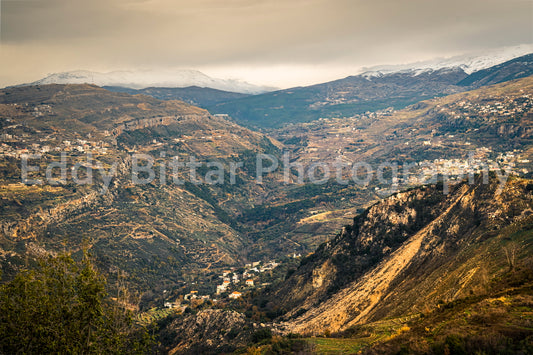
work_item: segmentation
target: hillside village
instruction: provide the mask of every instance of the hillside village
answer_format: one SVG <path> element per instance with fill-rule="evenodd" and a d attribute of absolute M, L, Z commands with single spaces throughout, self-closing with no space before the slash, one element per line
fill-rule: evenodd
<path fill-rule="evenodd" d="M 376 153 L 382 152 L 382 159 L 387 159 L 387 150 L 396 150 L 396 159 L 400 174 L 393 178 L 392 184 L 407 187 L 426 183 L 437 175 L 445 175 L 451 180 L 456 180 L 467 175 L 487 170 L 491 171 L 502 170 L 518 175 L 527 175 L 530 171 L 529 164 L 532 158 L 530 152 L 519 149 L 510 149 L 503 144 L 499 146 L 491 146 L 487 144 L 494 135 L 511 137 L 515 139 L 528 139 L 533 132 L 533 128 L 520 122 L 521 118 L 531 114 L 533 106 L 533 97 L 522 90 L 513 95 L 509 94 L 467 96 L 461 100 L 453 100 L 435 99 L 434 103 L 415 105 L 411 110 L 398 111 L 391 108 L 384 110 L 340 118 L 324 118 L 308 123 L 293 124 L 271 132 L 274 137 L 284 143 L 290 151 L 290 157 L 305 165 L 328 161 L 331 169 L 335 169 L 335 164 L 370 163 L 373 169 L 377 169 L 380 162 Z M 406 129 L 396 122 L 417 118 L 418 109 L 422 117 L 429 116 L 429 122 Z M 495 132 L 482 133 L 481 129 L 485 125 L 500 122 Z M 469 134 L 478 134 L 486 141 L 476 141 L 469 138 Z M 377 186 L 376 191 L 386 191 L 383 187 Z M 428 155 L 436 158 L 427 159 Z"/>
<path fill-rule="evenodd" d="M 222 271 L 218 278 L 220 283 L 216 285 L 216 293 L 201 295 L 195 289 L 184 295 L 179 295 L 175 301 L 169 300 L 164 301 L 163 307 L 172 309 L 176 308 L 182 311 L 189 305 L 191 301 L 196 300 L 202 302 L 206 300 L 210 300 L 215 303 L 223 299 L 238 299 L 242 297 L 245 292 L 258 288 L 267 286 L 271 283 L 262 282 L 261 274 L 274 269 L 281 264 L 273 260 L 263 262 L 257 261 L 245 264 L 243 268 L 233 267 Z M 293 254 L 291 257 L 296 260 L 302 256 L 299 254 Z M 239 272 L 240 269 L 245 271 Z"/>
<path fill-rule="evenodd" d="M 270 132 L 274 137 L 286 144 L 303 164 L 332 161 L 339 159 L 344 162 L 355 162 L 361 159 L 361 154 L 375 146 L 383 138 L 385 144 L 400 144 L 409 149 L 444 149 L 451 147 L 465 151 L 475 151 L 476 161 L 469 164 L 485 163 L 492 168 L 496 167 L 496 162 L 502 162 L 507 165 L 499 168 L 513 168 L 513 162 L 527 161 L 530 157 L 524 156 L 524 152 L 516 149 L 508 152 L 496 151 L 449 132 L 439 132 L 434 129 L 425 134 L 423 129 L 414 128 L 408 132 L 395 131 L 384 137 L 373 136 L 372 127 L 388 121 L 400 112 L 391 108 L 342 118 L 324 118 L 309 123 L 291 124 L 285 128 Z M 47 154 L 56 155 L 60 152 L 66 152 L 72 155 L 90 153 L 96 156 L 108 154 L 117 144 L 115 135 L 124 131 L 156 125 L 165 125 L 175 121 L 193 119 L 191 115 L 178 116 L 169 118 L 157 117 L 125 121 L 115 128 L 116 132 L 106 131 L 83 134 L 71 134 L 67 137 L 60 129 L 52 127 L 45 132 L 26 124 L 23 117 L 28 116 L 39 118 L 56 115 L 53 106 L 49 104 L 26 104 L 5 104 L 6 112 L 14 110 L 16 119 L 5 116 L 0 122 L 0 156 L 18 159 L 24 155 Z M 471 126 L 481 127 L 481 125 L 494 122 L 503 118 L 509 122 L 498 127 L 498 135 L 531 135 L 532 128 L 522 128 L 512 123 L 519 117 L 529 113 L 533 107 L 533 96 L 522 91 L 514 95 L 502 95 L 492 98 L 478 97 L 449 102 L 437 103 L 434 110 L 436 114 L 441 115 L 444 129 L 456 121 L 465 121 Z M 166 143 L 186 147 L 190 144 L 196 145 L 202 143 L 216 145 L 218 140 L 239 140 L 234 132 L 228 132 L 215 129 L 208 131 L 200 131 L 196 134 L 182 135 Z M 443 157 L 437 160 L 418 159 L 417 165 L 427 167 L 428 163 L 434 164 L 432 169 L 448 175 L 461 175 L 456 171 L 457 161 L 450 157 Z M 424 183 L 424 179 L 418 178 L 432 172 L 427 168 L 423 168 L 402 179 L 414 184 Z M 153 139 L 152 148 L 156 148 L 164 143 Z M 465 173 L 475 172 L 467 166 L 460 164 Z M 416 133 L 416 140 L 410 137 Z M 480 128 L 471 128 L 474 132 Z M 521 169 L 519 173 L 528 173 Z M 233 137 L 226 137 L 229 133 Z"/>
<path fill-rule="evenodd" d="M 332 111 L 336 118 L 313 118 L 254 131 L 239 125 L 226 113 L 211 114 L 206 110 L 175 100 L 161 101 L 147 96 L 120 94 L 90 85 L 49 85 L 2 89 L 0 93 L 0 214 L 0 246 L 1 276 L 10 279 L 33 264 L 68 252 L 74 263 L 93 260 L 106 281 L 110 300 L 132 312 L 135 325 L 156 326 L 159 338 L 170 353 L 179 353 L 180 335 L 191 346 L 196 335 L 202 344 L 214 333 L 213 344 L 226 341 L 234 347 L 262 344 L 256 333 L 267 332 L 275 344 L 282 337 L 340 338 L 352 331 L 368 339 L 365 322 L 394 319 L 400 326 L 413 324 L 395 317 L 427 317 L 432 309 L 445 312 L 449 301 L 486 295 L 487 289 L 521 268 L 516 256 L 530 253 L 524 246 L 531 241 L 531 206 L 533 146 L 533 81 L 529 79 L 441 97 L 450 90 L 423 96 L 428 99 L 406 107 L 390 102 L 360 110 Z M 221 167 L 242 163 L 232 183 L 210 183 L 207 178 L 185 181 L 187 173 L 167 164 L 167 159 L 197 158 L 199 173 L 207 177 L 215 160 Z M 338 91 L 309 101 L 312 111 L 365 99 L 349 97 L 356 92 Z M 270 156 L 274 167 L 259 184 L 260 158 Z M 311 167 L 321 165 L 326 178 L 312 181 Z M 147 170 L 136 169 L 137 153 L 144 153 Z M 500 269 L 498 277 L 490 279 L 488 268 Z M 94 185 L 91 172 L 100 169 Z M 31 170 L 25 169 L 26 159 L 31 159 Z M 148 174 L 143 183 L 133 178 Z M 102 182 L 101 194 L 93 189 Z M 387 330 L 388 337 L 402 334 Z M 204 353 L 193 346 L 191 353 Z M 245 343 L 234 343 L 240 336 Z"/>

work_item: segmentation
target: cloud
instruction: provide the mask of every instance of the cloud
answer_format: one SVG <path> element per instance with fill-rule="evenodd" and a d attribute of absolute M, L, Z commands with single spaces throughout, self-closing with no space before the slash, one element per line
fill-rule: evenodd
<path fill-rule="evenodd" d="M 533 42 L 533 31 L 531 18 L 533 3 L 527 0 L 472 0 L 468 1 L 400 0 L 198 0 L 2 0 L 2 22 L 0 59 L 16 71 L 0 72 L 0 82 L 60 70 L 83 68 L 104 70 L 138 67 L 179 67 L 232 66 L 327 65 L 348 66 L 393 63 L 424 59 L 434 56 L 452 55 L 467 51 Z M 39 61 L 39 65 L 31 65 L 31 58 Z"/>

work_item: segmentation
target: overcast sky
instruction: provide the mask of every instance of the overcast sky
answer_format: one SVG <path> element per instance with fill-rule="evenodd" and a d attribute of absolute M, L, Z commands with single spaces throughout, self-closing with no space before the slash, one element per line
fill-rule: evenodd
<path fill-rule="evenodd" d="M 354 74 L 360 67 L 382 64 L 397 64 L 521 44 L 533 44 L 533 0 L 254 0 L 1 0 L 0 61 L 0 86 L 37 80 L 49 73 L 81 69 L 104 71 L 139 68 L 143 69 L 174 68 L 198 69 L 212 76 L 238 78 L 254 83 L 281 87 L 318 82 Z"/>

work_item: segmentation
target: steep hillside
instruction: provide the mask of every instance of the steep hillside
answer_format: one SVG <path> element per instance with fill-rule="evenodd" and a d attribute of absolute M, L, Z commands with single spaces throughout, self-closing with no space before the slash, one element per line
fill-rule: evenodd
<path fill-rule="evenodd" d="M 255 159 L 253 152 L 277 153 L 277 147 L 265 136 L 245 129 L 201 109 L 179 101 L 162 101 L 146 96 L 115 93 L 89 85 L 47 85 L 42 86 L 11 88 L 0 91 L 0 125 L 2 129 L 0 205 L 0 255 L 4 275 L 10 275 L 36 255 L 65 249 L 77 251 L 84 245 L 88 245 L 104 271 L 115 277 L 122 273 L 136 287 L 183 283 L 201 270 L 207 275 L 211 268 L 235 263 L 246 256 L 242 253 L 248 242 L 235 228 L 234 215 L 243 208 L 251 206 L 264 187 L 255 184 L 251 169 L 237 169 L 234 184 L 229 184 L 229 163 Z M 174 183 L 168 159 L 178 156 L 181 162 L 188 162 L 191 156 L 200 161 L 197 176 L 203 182 L 208 172 L 206 162 L 215 159 L 226 168 L 225 184 L 211 185 L 207 183 L 193 184 L 189 178 L 189 170 L 181 169 L 178 176 L 183 182 Z M 157 173 L 152 182 L 135 185 L 132 172 L 132 157 L 134 153 L 152 155 Z M 65 181 L 51 183 L 45 172 L 48 164 L 61 162 L 63 152 L 66 157 Z M 21 158 L 30 153 L 30 165 L 38 167 L 39 171 L 31 174 L 30 179 L 47 181 L 42 185 L 21 183 Z M 78 184 L 74 182 L 72 169 L 77 166 L 85 179 L 87 166 L 93 169 L 93 182 Z M 59 177 L 60 168 L 50 172 L 54 178 Z M 169 177 L 163 181 L 162 170 Z M 115 171 L 107 181 L 104 174 L 110 174 Z"/>
<path fill-rule="evenodd" d="M 513 178 L 501 186 L 493 175 L 485 184 L 483 176 L 478 176 L 472 185 L 466 182 L 456 185 L 447 196 L 442 193 L 441 186 L 425 186 L 396 194 L 375 204 L 360 215 L 335 238 L 319 247 L 315 253 L 303 259 L 296 270 L 288 271 L 285 281 L 276 281 L 265 289 L 248 290 L 237 300 L 214 303 L 191 302 L 184 312 L 175 314 L 161 320 L 158 338 L 166 351 L 185 354 L 230 352 L 243 353 L 316 353 L 413 354 L 528 353 L 533 335 L 531 316 L 533 301 L 533 180 Z"/>
<path fill-rule="evenodd" d="M 344 330 L 354 325 L 391 317 L 399 317 L 435 308 L 440 301 L 448 302 L 474 294 L 481 294 L 487 289 L 490 281 L 523 258 L 531 255 L 533 240 L 532 226 L 533 186 L 530 180 L 511 178 L 502 190 L 494 176 L 485 185 L 480 175 L 473 186 L 465 182 L 455 186 L 448 195 L 443 195 L 437 186 L 428 186 L 396 194 L 376 204 L 354 219 L 353 225 L 346 226 L 336 238 L 320 246 L 315 253 L 303 260 L 300 266 L 273 295 L 273 303 L 290 310 L 286 317 L 290 319 L 284 325 L 288 332 L 320 334 L 327 330 L 332 332 Z"/>

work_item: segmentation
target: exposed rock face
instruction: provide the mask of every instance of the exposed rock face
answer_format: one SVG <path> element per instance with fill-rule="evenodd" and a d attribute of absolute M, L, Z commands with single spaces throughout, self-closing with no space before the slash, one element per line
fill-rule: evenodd
<path fill-rule="evenodd" d="M 203 115 L 191 115 L 177 116 L 153 117 L 149 118 L 137 119 L 129 121 L 122 123 L 113 129 L 111 133 L 116 136 L 120 135 L 123 131 L 132 131 L 140 129 L 156 127 L 161 126 L 165 126 L 179 122 L 182 120 L 193 119 L 208 119 L 208 113 Z"/>
<path fill-rule="evenodd" d="M 446 199 L 442 192 L 429 187 L 399 193 L 371 207 L 362 214 L 356 218 L 352 226 L 345 226 L 341 233 L 334 239 L 320 246 L 314 254 L 303 260 L 296 276 L 288 280 L 277 295 L 290 307 L 310 309 L 350 282 L 357 279 L 376 265 L 386 256 L 396 249 L 414 233 L 418 231 L 438 215 L 443 208 L 442 202 Z M 424 205 L 418 202 L 425 200 Z"/>
<path fill-rule="evenodd" d="M 164 331 L 164 336 L 174 347 L 170 350 L 170 354 L 196 354 L 212 352 L 230 351 L 236 347 L 245 345 L 248 339 L 249 334 L 247 330 L 245 318 L 243 314 L 236 312 L 217 309 L 208 309 L 185 317 L 174 320 Z"/>
<path fill-rule="evenodd" d="M 533 186 L 530 180 L 512 179 L 500 190 L 497 179 L 493 178 L 485 184 L 480 176 L 473 185 L 462 183 L 452 188 L 449 195 L 445 195 L 435 187 L 425 187 L 397 194 L 373 206 L 356 218 L 352 226 L 348 226 L 333 240 L 322 245 L 315 254 L 302 261 L 302 265 L 285 283 L 276 295 L 290 311 L 287 316 L 294 318 L 284 325 L 287 331 L 302 333 L 319 333 L 343 330 L 353 325 L 387 317 L 415 313 L 435 306 L 439 300 L 450 301 L 481 290 L 487 282 L 488 269 L 492 275 L 507 266 L 502 261 L 503 232 L 511 228 L 527 229 L 532 224 Z"/>

